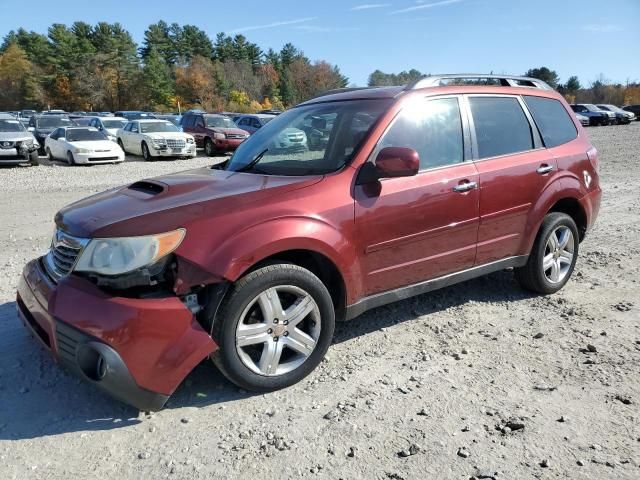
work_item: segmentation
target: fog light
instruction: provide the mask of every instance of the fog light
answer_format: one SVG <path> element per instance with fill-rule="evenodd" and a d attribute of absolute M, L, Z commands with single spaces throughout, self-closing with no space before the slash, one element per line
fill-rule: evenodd
<path fill-rule="evenodd" d="M 89 345 L 84 345 L 79 348 L 77 354 L 77 362 L 80 369 L 87 378 L 93 381 L 99 382 L 106 376 L 108 369 L 107 363 L 104 357 L 95 349 Z"/>

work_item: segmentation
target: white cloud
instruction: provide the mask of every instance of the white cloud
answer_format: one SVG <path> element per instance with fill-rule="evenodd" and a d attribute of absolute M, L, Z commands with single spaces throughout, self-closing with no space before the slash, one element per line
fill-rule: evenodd
<path fill-rule="evenodd" d="M 317 17 L 305 17 L 307 18 L 302 18 L 291 20 L 274 22 L 266 24 L 251 26 L 237 28 L 229 31 L 231 34 L 263 29 L 273 28 L 283 26 L 293 25 L 308 22 L 313 20 Z"/>
<path fill-rule="evenodd" d="M 391 6 L 391 4 L 387 3 L 379 3 L 375 4 L 363 4 L 355 6 L 350 9 L 352 11 L 357 11 L 368 10 L 372 9 L 383 8 Z"/>
<path fill-rule="evenodd" d="M 430 3 L 421 3 L 418 5 L 398 10 L 392 12 L 389 14 L 395 14 L 406 13 L 435 7 L 448 5 L 458 3 L 464 0 L 443 0 Z"/>
<path fill-rule="evenodd" d="M 589 24 L 582 26 L 582 30 L 593 32 L 602 33 L 606 33 L 615 32 L 623 30 L 621 26 L 610 24 Z"/>

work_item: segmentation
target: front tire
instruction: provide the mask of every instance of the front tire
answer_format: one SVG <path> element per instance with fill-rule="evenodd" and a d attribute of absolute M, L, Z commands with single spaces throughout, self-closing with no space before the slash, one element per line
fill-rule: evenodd
<path fill-rule="evenodd" d="M 559 291 L 568 281 L 575 267 L 579 249 L 579 235 L 577 227 L 574 221 L 569 215 L 558 212 L 546 214 L 526 265 L 515 270 L 516 278 L 523 288 L 542 294 L 550 294 Z"/>
<path fill-rule="evenodd" d="M 69 165 L 75 165 L 76 163 L 72 152 L 68 150 L 67 155 L 67 161 Z"/>
<path fill-rule="evenodd" d="M 153 159 L 151 155 L 148 147 L 146 143 L 147 142 L 143 142 L 141 146 L 142 154 L 144 160 L 146 161 L 150 161 Z"/>
<path fill-rule="evenodd" d="M 210 138 L 206 138 L 204 143 L 204 147 L 205 153 L 208 157 L 211 157 L 215 155 L 215 149 L 212 141 Z"/>
<path fill-rule="evenodd" d="M 212 329 L 212 337 L 220 347 L 211 358 L 228 379 L 243 389 L 255 391 L 269 391 L 284 388 L 299 382 L 316 368 L 323 358 L 332 341 L 335 324 L 335 313 L 331 297 L 325 285 L 311 272 L 296 265 L 283 263 L 269 265 L 249 273 L 234 285 L 223 302 Z"/>
<path fill-rule="evenodd" d="M 127 153 L 124 147 L 124 145 L 121 139 L 118 139 L 117 142 L 120 147 L 125 154 Z"/>
<path fill-rule="evenodd" d="M 38 166 L 40 165 L 39 158 L 37 151 L 34 151 L 29 153 L 29 162 L 31 166 Z"/>

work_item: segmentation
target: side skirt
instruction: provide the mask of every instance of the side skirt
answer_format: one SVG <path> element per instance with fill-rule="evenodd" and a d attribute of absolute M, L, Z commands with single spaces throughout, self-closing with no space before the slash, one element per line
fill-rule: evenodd
<path fill-rule="evenodd" d="M 350 320 L 371 309 L 384 305 L 443 288 L 458 283 L 508 268 L 515 268 L 524 266 L 528 259 L 528 255 L 511 257 L 450 274 L 418 283 L 379 293 L 363 298 L 354 304 L 347 306 L 345 320 Z"/>

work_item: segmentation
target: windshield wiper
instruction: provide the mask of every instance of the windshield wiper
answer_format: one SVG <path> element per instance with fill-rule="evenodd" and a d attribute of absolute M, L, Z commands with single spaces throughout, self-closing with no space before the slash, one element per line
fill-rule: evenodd
<path fill-rule="evenodd" d="M 235 171 L 237 172 L 245 172 L 253 168 L 264 156 L 268 151 L 269 149 L 267 148 L 257 155 L 254 159 L 244 166 Z"/>

